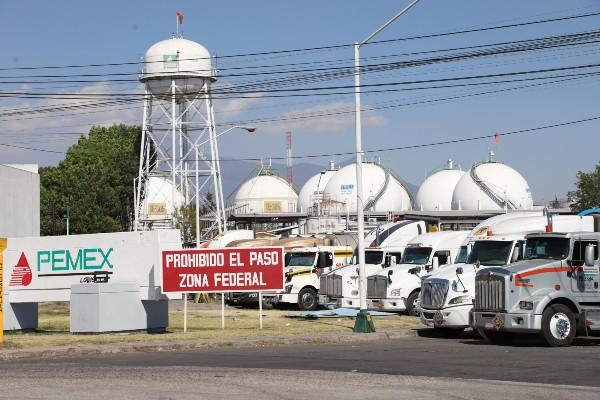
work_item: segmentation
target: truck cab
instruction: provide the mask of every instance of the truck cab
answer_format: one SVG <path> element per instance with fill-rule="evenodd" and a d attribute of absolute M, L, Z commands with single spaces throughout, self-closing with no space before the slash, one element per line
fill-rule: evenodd
<path fill-rule="evenodd" d="M 600 264 L 598 256 L 598 247 L 600 243 L 600 232 L 578 232 L 576 233 L 543 233 L 527 235 L 524 260 L 501 268 L 492 268 L 486 271 L 478 271 L 475 280 L 476 287 L 473 320 L 473 327 L 479 331 L 482 336 L 492 342 L 501 343 L 508 342 L 518 333 L 538 333 L 549 346 L 566 346 L 571 344 L 578 332 L 586 335 L 592 332 L 600 332 Z"/>
<path fill-rule="evenodd" d="M 550 219 L 541 213 L 537 215 L 516 212 L 490 218 L 474 228 L 470 235 L 469 253 L 465 264 L 450 266 L 430 276 L 422 281 L 421 292 L 418 306 L 422 323 L 435 329 L 442 335 L 451 336 L 458 335 L 472 323 L 470 319 L 475 293 L 475 276 L 479 271 L 497 267 L 503 267 L 522 259 L 526 251 L 525 236 L 530 233 L 546 231 Z M 555 216 L 553 224 L 566 232 L 593 229 L 593 217 L 565 216 Z"/>
<path fill-rule="evenodd" d="M 399 263 L 403 252 L 408 242 L 414 237 L 426 231 L 426 224 L 422 221 L 408 220 L 385 224 L 373 230 L 366 237 L 364 241 L 370 245 L 365 250 L 365 270 L 367 276 Z M 321 276 L 319 303 L 323 306 L 329 308 L 343 307 L 348 308 L 359 308 L 359 278 L 357 261 L 355 255 L 354 263 L 341 268 L 337 268 L 328 273 Z"/>
<path fill-rule="evenodd" d="M 399 263 L 386 269 L 382 269 L 367 278 L 367 296 L 368 308 L 372 310 L 380 310 L 394 312 L 405 312 L 410 315 L 418 315 L 416 306 L 421 286 L 421 280 L 420 276 L 434 272 L 450 264 L 457 257 L 462 243 L 469 232 L 465 231 L 447 231 L 439 232 L 425 233 L 414 238 L 409 242 Z"/>
<path fill-rule="evenodd" d="M 342 266 L 351 263 L 353 252 L 351 246 L 320 246 L 316 247 L 295 248 L 285 254 L 285 272 L 284 291 L 278 292 L 273 301 L 276 304 L 296 304 L 300 310 L 314 310 L 319 306 L 318 297 L 320 282 L 320 276 L 325 273 L 329 272 L 337 266 Z"/>

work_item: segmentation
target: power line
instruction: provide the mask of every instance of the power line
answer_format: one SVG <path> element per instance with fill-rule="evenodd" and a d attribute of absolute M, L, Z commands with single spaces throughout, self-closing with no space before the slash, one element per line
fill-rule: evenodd
<path fill-rule="evenodd" d="M 552 18 L 509 24 L 498 25 L 490 27 L 467 29 L 438 33 L 426 34 L 397 38 L 375 41 L 365 44 L 370 46 L 394 42 L 415 40 L 457 35 L 498 30 L 520 27 L 557 22 L 599 16 L 600 12 L 588 13 Z M 77 64 L 65 65 L 40 66 L 18 67 L 6 67 L 0 68 L 0 71 L 33 70 L 50 69 L 84 68 L 135 65 L 164 62 L 160 60 L 158 61 L 121 62 L 109 63 Z M 353 42 L 346 44 L 342 44 L 291 49 L 287 49 L 249 53 L 243 53 L 227 55 L 221 55 L 216 58 L 233 58 L 268 55 L 307 52 L 323 50 L 328 50 L 353 46 Z M 211 57 L 199 57 L 195 58 L 183 59 L 178 61 L 190 61 L 197 60 L 208 59 Z"/>

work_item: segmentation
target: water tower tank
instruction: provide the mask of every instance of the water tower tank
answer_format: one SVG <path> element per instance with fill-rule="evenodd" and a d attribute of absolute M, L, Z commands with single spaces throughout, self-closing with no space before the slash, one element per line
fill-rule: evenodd
<path fill-rule="evenodd" d="M 533 209 L 533 200 L 528 183 L 519 172 L 504 164 L 494 161 L 492 152 L 487 162 L 476 163 L 457 183 L 453 194 L 452 209 L 463 210 L 500 210 L 504 209 L 515 210 L 522 210 Z"/>
<path fill-rule="evenodd" d="M 255 177 L 243 183 L 236 194 L 234 202 L 236 208 L 236 212 L 241 214 L 282 213 L 292 213 L 297 211 L 298 201 L 298 195 L 293 187 L 284 179 L 276 175 L 266 173 Z"/>
<path fill-rule="evenodd" d="M 144 58 L 144 68 L 139 80 L 145 83 L 150 91 L 155 95 L 171 94 L 171 82 L 174 78 L 179 92 L 187 93 L 200 91 L 206 79 L 214 81 L 215 76 L 211 63 L 211 57 L 209 51 L 204 47 L 196 42 L 178 37 L 174 37 L 159 42 L 151 46 L 147 51 Z"/>
<path fill-rule="evenodd" d="M 337 171 L 333 162 L 331 162 L 328 170 L 324 170 L 308 179 L 306 183 L 302 187 L 299 193 L 299 203 L 300 211 L 306 212 L 309 208 L 314 206 L 318 202 L 322 200 L 325 188 L 330 179 Z"/>
<path fill-rule="evenodd" d="M 393 211 L 397 212 L 410 210 L 412 209 L 411 198 L 409 190 L 406 186 L 392 171 L 374 163 L 365 162 L 363 165 L 363 200 L 366 211 L 375 211 L 380 212 Z M 346 203 L 349 211 L 356 212 L 356 164 L 350 164 L 336 172 L 330 179 L 325 188 L 324 197 L 334 202 Z"/>
<path fill-rule="evenodd" d="M 446 167 L 429 175 L 421 185 L 417 193 L 415 206 L 417 210 L 426 211 L 447 211 L 452 210 L 452 199 L 455 187 L 458 182 L 465 172 L 455 167 L 452 160 L 448 160 L 448 163 Z"/>

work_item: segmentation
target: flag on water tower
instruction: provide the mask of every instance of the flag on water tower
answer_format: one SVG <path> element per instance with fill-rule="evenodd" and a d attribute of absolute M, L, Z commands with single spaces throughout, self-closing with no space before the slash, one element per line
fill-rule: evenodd
<path fill-rule="evenodd" d="M 496 132 L 493 136 L 494 139 L 497 145 L 499 143 L 500 137 L 499 133 Z"/>
<path fill-rule="evenodd" d="M 183 22 L 183 13 L 179 11 L 177 11 L 176 14 L 178 21 L 179 24 L 182 24 Z"/>

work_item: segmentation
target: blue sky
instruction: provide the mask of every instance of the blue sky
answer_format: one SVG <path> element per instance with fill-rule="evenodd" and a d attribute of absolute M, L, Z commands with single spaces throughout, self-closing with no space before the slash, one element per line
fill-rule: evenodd
<path fill-rule="evenodd" d="M 175 28 L 175 10 L 184 12 L 183 37 L 203 43 L 216 56 L 349 43 L 364 39 L 409 1 L 215 1 L 105 1 L 100 2 L 38 1 L 0 1 L 0 34 L 3 38 L 0 67 L 13 68 L 36 66 L 122 62 L 136 62 L 152 43 L 169 37 Z M 364 147 L 370 149 L 411 145 L 536 127 L 600 115 L 597 105 L 598 77 L 451 101 L 376 110 L 364 113 Z M 497 143 L 490 140 L 378 154 L 382 161 L 409 182 L 419 184 L 427 173 L 451 157 L 466 169 L 494 149 L 498 160 L 514 167 L 529 181 L 535 201 L 550 200 L 571 190 L 578 170 L 591 170 L 599 160 L 597 129 L 599 122 L 593 122 L 503 138 Z M 454 1 L 424 0 L 380 34 L 378 40 L 513 23 L 600 11 L 600 2 L 591 0 L 563 1 L 546 0 L 506 1 L 458 0 Z M 222 137 L 221 154 L 232 158 L 284 156 L 285 130 L 294 131 L 294 155 L 353 151 L 353 114 L 347 113 L 335 117 L 260 124 L 254 136 L 235 132 Z M 597 43 L 586 46 L 396 70 L 363 76 L 363 84 L 452 77 L 599 63 Z M 86 132 L 90 125 L 114 122 L 141 123 L 141 104 L 120 109 L 114 108 L 86 114 L 54 113 L 54 117 L 32 118 L 0 118 L 0 143 L 63 151 L 78 138 L 74 133 Z M 580 32 L 597 28 L 600 17 L 481 33 L 367 46 L 360 51 L 365 63 L 379 62 L 377 56 L 509 41 Z M 215 105 L 217 123 L 263 118 L 280 118 L 289 114 L 351 109 L 353 95 L 273 99 L 258 95 L 253 99 L 221 101 Z M 224 69 L 247 66 L 332 61 L 326 65 L 349 66 L 353 55 L 351 46 L 339 49 L 282 56 L 263 56 L 221 59 L 218 66 Z M 376 106 L 430 100 L 482 90 L 457 88 L 429 91 L 364 94 L 363 104 Z M 99 82 L 73 85 L 0 85 L 0 90 L 111 91 L 139 91 L 136 83 Z M 43 165 L 57 164 L 62 155 L 0 147 L 0 162 L 38 162 Z M 54 104 L 46 100 L 0 99 L 0 110 Z M 87 68 L 86 73 L 137 72 L 137 65 L 108 68 Z M 49 72 L 10 70 L 0 73 L 5 77 Z M 350 76 L 326 84 L 352 85 Z M 383 60 L 407 60 L 413 56 L 400 56 Z M 327 166 L 327 158 L 309 160 Z M 236 83 L 223 77 L 217 85 Z M 52 73 L 75 73 L 71 69 Z"/>

